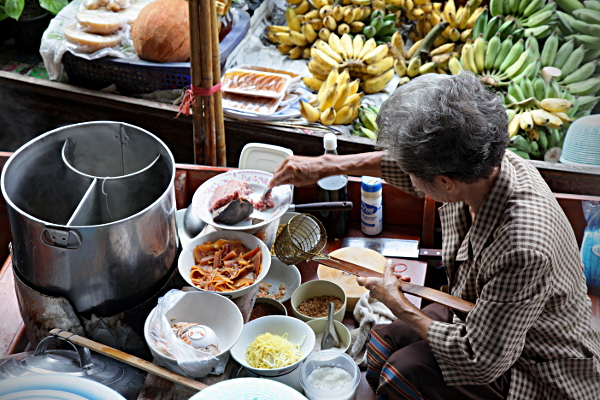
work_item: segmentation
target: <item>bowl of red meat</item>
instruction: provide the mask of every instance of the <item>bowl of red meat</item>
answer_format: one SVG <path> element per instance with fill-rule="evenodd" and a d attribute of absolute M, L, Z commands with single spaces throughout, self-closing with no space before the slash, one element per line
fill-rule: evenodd
<path fill-rule="evenodd" d="M 209 233 L 200 235 L 188 242 L 181 252 L 178 261 L 178 270 L 187 283 L 198 290 L 215 292 L 229 298 L 238 298 L 245 294 L 253 287 L 260 284 L 269 271 L 271 263 L 270 253 L 266 245 L 258 238 L 245 232 L 227 231 L 214 231 Z"/>
<path fill-rule="evenodd" d="M 272 222 L 278 220 L 288 209 L 292 200 L 292 190 L 290 185 L 276 186 L 267 196 L 263 196 L 273 175 L 269 172 L 254 170 L 232 170 L 214 177 L 208 180 L 200 186 L 194 194 L 192 201 L 193 210 L 203 221 L 219 230 L 241 231 L 254 234 L 263 230 Z"/>

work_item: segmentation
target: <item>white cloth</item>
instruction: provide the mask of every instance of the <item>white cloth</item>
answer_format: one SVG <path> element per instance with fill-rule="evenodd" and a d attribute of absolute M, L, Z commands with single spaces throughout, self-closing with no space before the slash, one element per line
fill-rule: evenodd
<path fill-rule="evenodd" d="M 366 347 L 368 343 L 370 330 L 376 324 L 388 324 L 398 319 L 384 304 L 375 299 L 370 297 L 370 292 L 365 292 L 359 299 L 354 309 L 353 315 L 356 321 L 359 322 L 359 327 L 351 331 L 351 343 L 347 352 L 355 361 L 361 367 L 366 367 Z"/>

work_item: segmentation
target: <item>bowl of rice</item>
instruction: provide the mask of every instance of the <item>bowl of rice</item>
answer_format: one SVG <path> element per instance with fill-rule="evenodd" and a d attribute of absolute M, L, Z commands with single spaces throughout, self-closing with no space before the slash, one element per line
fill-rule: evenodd
<path fill-rule="evenodd" d="M 254 374 L 263 377 L 277 377 L 285 375 L 297 369 L 313 350 L 315 342 L 315 333 L 306 323 L 295 318 L 287 316 L 266 316 L 246 323 L 236 344 L 231 348 L 230 352 L 234 360 Z"/>

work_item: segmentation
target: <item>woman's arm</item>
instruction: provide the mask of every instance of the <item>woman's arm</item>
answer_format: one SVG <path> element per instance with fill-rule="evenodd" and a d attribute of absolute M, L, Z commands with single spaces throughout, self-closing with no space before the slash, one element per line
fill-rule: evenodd
<path fill-rule="evenodd" d="M 358 176 L 365 175 L 379 177 L 381 176 L 381 163 L 383 151 L 372 152 L 340 156 L 330 155 L 325 155 L 316 157 L 294 156 L 288 157 L 276 170 L 273 178 L 269 184 L 270 187 L 286 184 L 291 184 L 295 186 L 304 186 L 312 184 L 325 177 L 340 174 Z"/>

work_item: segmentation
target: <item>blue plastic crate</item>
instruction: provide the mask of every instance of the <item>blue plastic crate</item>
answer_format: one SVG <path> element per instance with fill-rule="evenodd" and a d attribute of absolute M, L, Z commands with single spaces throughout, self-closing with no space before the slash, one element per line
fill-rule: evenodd
<path fill-rule="evenodd" d="M 148 93 L 159 90 L 177 89 L 191 85 L 190 62 L 168 63 L 158 63 L 139 60 L 129 60 L 117 58 L 103 58 L 95 60 L 87 60 L 67 52 L 63 56 L 62 61 L 70 83 L 76 86 L 97 90 L 115 83 L 120 93 L 127 94 Z M 223 68 L 228 57 L 245 36 L 250 27 L 250 18 L 247 12 L 240 10 L 231 10 L 238 14 L 231 31 L 220 41 L 221 70 Z"/>

